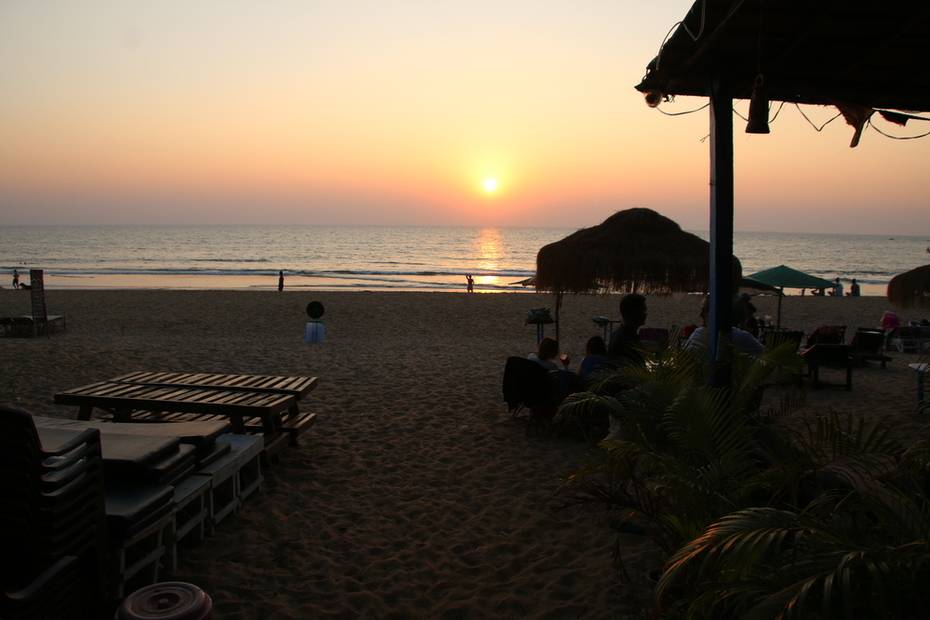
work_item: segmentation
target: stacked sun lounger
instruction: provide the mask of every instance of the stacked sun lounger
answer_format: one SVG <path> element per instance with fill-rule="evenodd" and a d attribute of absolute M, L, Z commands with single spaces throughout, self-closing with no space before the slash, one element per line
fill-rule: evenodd
<path fill-rule="evenodd" d="M 69 521 L 51 523 L 45 538 L 69 552 L 79 552 L 73 546 L 96 532 L 100 535 L 101 575 L 107 575 L 109 594 L 119 598 L 136 588 L 157 581 L 165 569 L 176 570 L 179 546 L 185 542 L 198 542 L 228 515 L 236 512 L 247 497 L 260 489 L 263 480 L 261 471 L 262 435 L 229 435 L 229 423 L 224 421 L 159 424 L 126 424 L 64 420 L 30 416 L 24 412 L 16 412 L 20 424 L 27 426 L 46 455 L 66 453 L 77 442 L 90 437 L 95 439 L 96 458 L 81 467 L 95 467 L 97 489 L 79 488 L 96 503 L 97 527 L 87 526 L 91 512 L 76 510 Z M 6 518 L 0 507 L 0 523 L 6 532 L 22 529 L 27 521 L 22 515 L 15 522 Z M 8 450 L 0 450 L 5 455 L 0 463 L 5 468 L 17 469 Z M 54 547 L 42 560 L 60 559 L 59 547 Z M 3 449 L 15 436 L 0 437 Z M 0 423 L 8 412 L 0 409 Z M 74 508 L 76 504 L 69 502 L 67 508 Z"/>
<path fill-rule="evenodd" d="M 104 561 L 106 550 L 102 465 L 99 432 L 93 429 L 77 433 L 54 446 L 46 446 L 41 442 L 28 413 L 0 407 L 0 517 L 0 618 L 61 618 L 98 617 L 105 600 Z"/>

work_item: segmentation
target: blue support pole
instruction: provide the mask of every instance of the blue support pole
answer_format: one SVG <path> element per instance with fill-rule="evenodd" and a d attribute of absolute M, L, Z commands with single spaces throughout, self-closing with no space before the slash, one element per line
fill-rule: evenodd
<path fill-rule="evenodd" d="M 711 84 L 710 101 L 710 292 L 708 335 L 708 349 L 711 366 L 711 383 L 716 386 L 727 386 L 730 382 L 729 340 L 732 312 L 733 282 L 732 260 L 733 250 L 733 148 L 732 97 L 724 89 L 719 78 L 714 78 Z"/>

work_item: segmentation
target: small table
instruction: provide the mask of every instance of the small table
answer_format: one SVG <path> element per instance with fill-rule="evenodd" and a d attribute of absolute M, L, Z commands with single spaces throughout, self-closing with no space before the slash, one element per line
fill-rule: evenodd
<path fill-rule="evenodd" d="M 924 398 L 924 385 L 925 377 L 929 364 L 927 363 L 911 363 L 908 367 L 916 371 L 917 375 L 917 399 L 918 405 L 922 405 Z"/>

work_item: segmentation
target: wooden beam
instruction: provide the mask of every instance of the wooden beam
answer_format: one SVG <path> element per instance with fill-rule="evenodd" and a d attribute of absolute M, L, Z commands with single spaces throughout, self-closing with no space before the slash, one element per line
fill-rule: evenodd
<path fill-rule="evenodd" d="M 711 365 L 711 382 L 718 387 L 728 385 L 730 381 L 729 339 L 731 326 L 733 275 L 732 263 L 733 247 L 733 145 L 732 98 L 719 77 L 711 81 L 710 92 L 710 296 L 708 323 L 708 349 Z"/>

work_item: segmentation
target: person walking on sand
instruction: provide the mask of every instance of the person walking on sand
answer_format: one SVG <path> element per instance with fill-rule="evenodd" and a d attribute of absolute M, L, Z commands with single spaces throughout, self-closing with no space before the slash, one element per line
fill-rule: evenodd
<path fill-rule="evenodd" d="M 466 274 L 467 288 L 467 292 L 470 293 L 474 292 L 474 280 L 471 274 Z"/>
<path fill-rule="evenodd" d="M 278 292 L 282 292 L 284 288 L 284 278 L 283 271 L 279 271 L 278 286 Z"/>
<path fill-rule="evenodd" d="M 18 289 L 20 285 L 19 279 L 19 275 L 18 270 L 14 268 L 13 274 L 12 277 L 12 288 L 14 289 Z"/>

